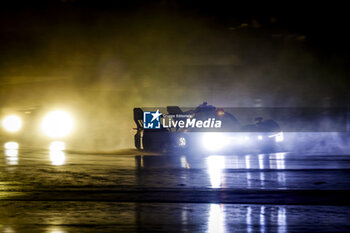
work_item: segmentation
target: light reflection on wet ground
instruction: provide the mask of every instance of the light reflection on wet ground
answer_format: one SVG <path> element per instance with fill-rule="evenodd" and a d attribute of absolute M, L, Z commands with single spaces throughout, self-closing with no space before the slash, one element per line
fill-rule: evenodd
<path fill-rule="evenodd" d="M 291 232 L 346 232 L 350 226 L 348 218 L 349 207 L 317 206 L 268 205 L 200 204 L 166 203 L 122 203 L 88 202 L 83 203 L 75 202 L 67 202 L 63 203 L 55 202 L 10 202 L 6 207 L 6 211 L 1 214 L 1 219 L 4 223 L 2 227 L 3 232 L 105 232 L 206 232 L 211 233 L 234 232 L 276 232 L 280 233 Z M 24 208 L 32 209 L 32 212 L 20 212 Z M 11 217 L 16 213 L 16 218 Z M 2 205 L 0 209 L 5 210 Z"/>
<path fill-rule="evenodd" d="M 55 142 L 51 142 L 50 145 L 49 149 L 50 151 L 50 159 L 52 163 L 52 165 L 64 165 L 65 163 L 65 151 L 64 153 L 65 147 L 65 143 L 63 142 L 57 141 L 53 141 Z"/>
<path fill-rule="evenodd" d="M 28 225 L 35 232 L 129 232 L 141 231 L 162 232 L 229 232 L 236 231 L 251 232 L 332 231 L 345 231 L 350 225 L 350 206 L 324 206 L 322 202 L 312 206 L 305 206 L 305 202 L 301 202 L 297 205 L 285 205 L 273 198 L 263 205 L 257 200 L 244 199 L 244 193 L 231 201 L 230 194 L 246 189 L 251 193 L 259 193 L 265 190 L 276 190 L 276 196 L 282 190 L 306 191 L 310 190 L 329 191 L 350 189 L 350 156 L 306 155 L 286 153 L 232 155 L 145 155 L 131 154 L 127 155 L 72 153 L 65 151 L 66 143 L 58 141 L 48 143 L 46 149 L 35 149 L 27 148 L 16 142 L 3 143 L 0 159 L 0 229 L 4 232 L 28 232 Z M 210 198 L 202 198 L 196 205 L 189 202 L 196 202 L 196 192 L 203 196 L 210 194 Z M 90 192 L 99 190 L 108 196 L 101 198 Z M 163 201 L 157 201 L 152 190 L 159 192 Z M 221 192 L 227 190 L 217 200 L 212 190 Z M 190 199 L 181 199 L 181 197 L 188 198 L 188 194 L 176 194 L 176 192 L 188 192 L 192 195 Z M 92 197 L 83 203 L 79 198 Z M 127 198 L 139 193 L 141 197 Z M 146 203 L 149 197 L 154 203 Z M 225 200 L 224 204 L 219 204 L 220 200 Z M 113 193 L 123 192 L 122 196 Z M 298 197 L 293 201 L 298 204 Z M 36 202 L 30 202 L 34 197 Z"/>
<path fill-rule="evenodd" d="M 215 188 L 238 189 L 343 189 L 350 186 L 350 180 L 349 173 L 342 171 L 350 169 L 350 159 L 346 156 L 309 155 L 307 156 L 288 153 L 235 155 L 211 155 L 207 156 L 199 155 L 188 156 L 184 155 L 137 155 L 89 154 L 71 154 L 64 151 L 66 146 L 64 142 L 55 141 L 47 144 L 47 150 L 37 150 L 22 148 L 20 144 L 15 142 L 8 142 L 3 145 L 3 154 L 0 158 L 0 167 L 11 171 L 8 178 L 22 183 L 26 183 L 30 186 L 60 185 L 81 186 L 87 185 L 91 186 L 98 185 L 119 185 L 136 187 Z M 317 175 L 313 175 L 317 171 Z"/>
<path fill-rule="evenodd" d="M 17 165 L 18 163 L 18 154 L 19 144 L 16 142 L 8 142 L 4 144 L 4 152 L 6 159 L 6 163 L 9 165 Z"/>

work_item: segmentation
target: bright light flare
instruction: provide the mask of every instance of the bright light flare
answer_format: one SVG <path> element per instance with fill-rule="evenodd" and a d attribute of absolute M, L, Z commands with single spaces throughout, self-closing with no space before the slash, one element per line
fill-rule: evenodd
<path fill-rule="evenodd" d="M 284 136 L 283 132 L 279 132 L 279 133 L 272 135 L 271 135 L 268 137 L 273 138 L 274 137 L 276 142 L 283 142 L 284 140 Z"/>
<path fill-rule="evenodd" d="M 67 136 L 73 129 L 73 123 L 74 125 L 73 119 L 69 113 L 64 111 L 55 111 L 51 112 L 45 116 L 42 122 L 42 129 L 44 133 L 48 136 L 52 138 L 61 138 Z"/>
<path fill-rule="evenodd" d="M 16 132 L 20 130 L 22 127 L 22 122 L 21 118 L 15 115 L 9 115 L 4 118 L 2 122 L 2 125 L 6 131 L 12 132 Z"/>
<path fill-rule="evenodd" d="M 222 149 L 226 146 L 227 146 L 229 142 L 229 138 L 226 136 L 220 133 L 205 133 L 207 134 L 203 135 L 202 141 L 204 148 L 210 151 L 217 151 Z"/>

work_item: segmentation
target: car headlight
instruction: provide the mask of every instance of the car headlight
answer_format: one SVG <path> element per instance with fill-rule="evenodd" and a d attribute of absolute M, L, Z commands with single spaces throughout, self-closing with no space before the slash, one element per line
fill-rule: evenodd
<path fill-rule="evenodd" d="M 229 141 L 228 137 L 227 137 L 221 133 L 205 133 L 203 136 L 202 140 L 202 144 L 204 148 L 210 151 L 217 151 L 224 148 L 229 142 Z"/>
<path fill-rule="evenodd" d="M 43 132 L 48 136 L 52 138 L 61 138 L 67 136 L 73 129 L 73 123 L 74 125 L 73 119 L 69 113 L 64 111 L 53 111 L 46 115 L 43 120 L 41 126 Z"/>
<path fill-rule="evenodd" d="M 281 142 L 284 141 L 284 136 L 283 132 L 279 132 L 279 133 L 273 135 L 267 136 L 270 138 L 275 138 L 276 143 L 277 142 Z"/>
<path fill-rule="evenodd" d="M 10 116 L 6 116 L 2 121 L 2 125 L 6 131 L 11 132 L 15 132 L 19 131 L 22 127 L 22 121 L 20 117 L 15 115 L 8 115 Z"/>

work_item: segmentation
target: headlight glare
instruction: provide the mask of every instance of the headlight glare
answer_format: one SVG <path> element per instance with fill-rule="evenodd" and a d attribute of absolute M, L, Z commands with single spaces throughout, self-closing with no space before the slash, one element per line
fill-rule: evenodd
<path fill-rule="evenodd" d="M 11 132 L 15 132 L 19 131 L 22 127 L 22 122 L 21 118 L 15 115 L 9 115 L 5 117 L 2 122 L 2 125 L 6 131 Z"/>
<path fill-rule="evenodd" d="M 224 135 L 220 133 L 208 133 L 204 134 L 202 139 L 203 147 L 208 150 L 211 151 L 217 151 L 224 148 L 229 142 L 229 138 Z"/>
<path fill-rule="evenodd" d="M 52 138 L 61 138 L 67 136 L 73 129 L 73 119 L 70 114 L 64 111 L 54 111 L 49 113 L 44 117 L 44 118 L 41 125 L 42 131 L 48 136 Z"/>
<path fill-rule="evenodd" d="M 276 143 L 277 142 L 281 142 L 284 141 L 284 136 L 283 132 L 279 132 L 279 133 L 272 135 L 268 136 L 271 138 L 275 138 Z"/>

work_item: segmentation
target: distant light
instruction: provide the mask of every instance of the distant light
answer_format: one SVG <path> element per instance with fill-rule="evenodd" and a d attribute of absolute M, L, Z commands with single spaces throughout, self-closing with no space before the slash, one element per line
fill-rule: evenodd
<path fill-rule="evenodd" d="M 70 114 L 64 111 L 53 111 L 46 115 L 44 118 L 41 126 L 44 133 L 48 136 L 52 138 L 61 138 L 67 136 L 73 129 L 73 119 L 70 115 Z"/>
<path fill-rule="evenodd" d="M 9 115 L 4 118 L 2 122 L 2 127 L 3 125 L 4 129 L 10 132 L 15 132 L 19 131 L 22 127 L 22 122 L 21 118 L 15 115 Z"/>
<path fill-rule="evenodd" d="M 222 109 L 221 109 L 217 111 L 217 115 L 220 117 L 226 114 L 225 113 Z"/>
<path fill-rule="evenodd" d="M 258 140 L 262 140 L 263 138 L 262 134 L 261 136 L 260 134 L 258 137 Z"/>

